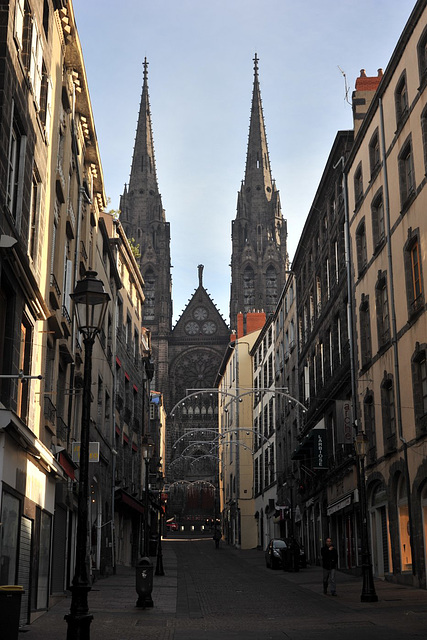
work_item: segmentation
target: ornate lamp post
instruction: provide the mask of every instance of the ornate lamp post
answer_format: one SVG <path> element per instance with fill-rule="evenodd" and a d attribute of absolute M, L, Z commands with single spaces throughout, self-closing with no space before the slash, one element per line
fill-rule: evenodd
<path fill-rule="evenodd" d="M 149 500 L 149 469 L 150 461 L 154 453 L 154 444 L 146 435 L 142 439 L 141 448 L 142 454 L 145 464 L 145 498 L 144 521 L 144 544 L 143 549 L 145 558 L 149 558 L 149 547 L 148 524 Z"/>
<path fill-rule="evenodd" d="M 70 613 L 64 617 L 68 625 L 67 634 L 67 640 L 90 640 L 90 625 L 93 618 L 88 609 L 88 593 L 91 588 L 88 575 L 88 511 L 89 489 L 89 439 L 92 371 L 92 353 L 96 336 L 102 329 L 106 311 L 110 297 L 104 289 L 102 281 L 98 279 L 96 271 L 87 271 L 83 280 L 77 282 L 74 293 L 69 296 L 73 299 L 76 312 L 78 329 L 83 334 L 84 352 L 84 371 L 81 426 L 80 463 L 77 523 L 76 552 L 75 572 L 71 586 L 72 596 Z"/>
<path fill-rule="evenodd" d="M 365 458 L 367 454 L 368 439 L 363 431 L 359 431 L 354 442 L 358 461 L 361 520 L 362 527 L 361 532 L 362 560 L 362 585 L 361 602 L 377 602 L 378 598 L 375 589 L 372 566 L 369 547 L 369 543 L 367 519 L 367 502 L 365 476 Z"/>
<path fill-rule="evenodd" d="M 160 468 L 159 473 L 157 480 L 157 485 L 159 492 L 159 505 L 160 509 L 158 523 L 158 534 L 157 557 L 155 575 L 161 576 L 165 575 L 163 564 L 162 541 L 163 517 L 163 503 L 162 496 L 163 480 L 163 476 Z"/>

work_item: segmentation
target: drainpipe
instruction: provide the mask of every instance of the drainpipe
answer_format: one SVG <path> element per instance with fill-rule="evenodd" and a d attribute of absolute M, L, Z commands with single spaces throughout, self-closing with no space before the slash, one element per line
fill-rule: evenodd
<path fill-rule="evenodd" d="M 390 284 L 390 298 L 392 325 L 392 333 L 391 337 L 394 357 L 394 375 L 395 379 L 397 420 L 399 438 L 402 443 L 404 457 L 406 488 L 408 507 L 408 515 L 409 533 L 412 561 L 412 574 L 415 575 L 415 559 L 414 534 L 411 501 L 411 495 L 410 480 L 408 460 L 408 446 L 403 434 L 399 365 L 399 359 L 397 333 L 396 309 L 395 302 L 391 237 L 389 192 L 388 183 L 388 174 L 386 160 L 386 153 L 384 123 L 383 105 L 381 97 L 379 99 L 380 124 L 381 142 L 381 150 L 384 181 L 384 209 L 386 229 L 386 238 L 388 265 Z"/>

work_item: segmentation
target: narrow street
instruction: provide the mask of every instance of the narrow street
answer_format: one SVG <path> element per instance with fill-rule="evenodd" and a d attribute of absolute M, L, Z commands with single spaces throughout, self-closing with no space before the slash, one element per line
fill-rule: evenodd
<path fill-rule="evenodd" d="M 154 608 L 143 610 L 135 608 L 136 599 L 134 570 L 119 568 L 116 575 L 95 583 L 89 595 L 89 606 L 94 618 L 91 627 L 91 640 L 133 640 L 138 637 L 147 640 L 284 640 L 313 640 L 324 637 L 329 640 L 354 639 L 397 640 L 401 638 L 425 638 L 427 621 L 427 592 L 376 580 L 379 603 L 360 603 L 361 579 L 338 573 L 338 598 L 324 596 L 322 592 L 322 573 L 318 567 L 310 567 L 293 574 L 266 569 L 263 552 L 257 550 L 243 551 L 228 547 L 223 542 L 217 551 L 211 539 L 168 539 L 163 542 L 165 576 L 155 576 L 153 594 Z M 30 640 L 56 640 L 66 637 L 66 625 L 62 617 L 69 611 L 70 597 L 60 600 L 53 608 L 24 630 Z"/>

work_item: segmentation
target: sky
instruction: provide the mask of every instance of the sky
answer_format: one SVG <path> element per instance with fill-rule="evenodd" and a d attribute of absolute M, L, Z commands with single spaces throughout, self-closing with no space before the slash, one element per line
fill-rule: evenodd
<path fill-rule="evenodd" d="M 260 85 L 272 173 L 280 193 L 283 218 L 287 220 L 289 257 L 291 262 L 337 130 L 352 129 L 351 94 L 362 67 L 368 76 L 376 76 L 379 68 L 385 69 L 416 0 L 236 0 L 92 0 L 74 0 L 73 5 L 82 47 L 104 175 L 106 193 L 112 209 L 118 209 L 120 197 L 129 179 L 142 84 L 144 57 L 149 61 L 148 80 L 158 182 L 166 217 L 170 223 L 174 318 L 176 322 L 198 285 L 197 265 L 204 264 L 204 285 L 227 323 L 229 319 L 231 224 L 236 214 L 237 194 L 244 175 L 253 83 L 253 57 L 258 54 Z"/>

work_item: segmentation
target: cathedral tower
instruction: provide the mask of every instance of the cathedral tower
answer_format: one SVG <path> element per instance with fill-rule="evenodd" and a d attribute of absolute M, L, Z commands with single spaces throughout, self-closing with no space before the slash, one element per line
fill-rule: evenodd
<path fill-rule="evenodd" d="M 245 174 L 238 196 L 236 218 L 232 224 L 231 292 L 230 303 L 230 324 L 232 330 L 236 330 L 238 312 L 265 311 L 267 315 L 273 312 L 285 282 L 288 265 L 286 220 L 282 217 L 279 193 L 272 177 L 264 121 L 258 75 L 258 58 L 255 53 L 254 64 L 254 82 Z"/>
<path fill-rule="evenodd" d="M 172 315 L 170 243 L 170 229 L 166 217 L 158 187 L 154 151 L 148 87 L 148 63 L 145 58 L 144 65 L 142 93 L 129 183 L 125 188 L 120 200 L 120 219 L 127 236 L 134 246 L 139 247 L 139 256 L 138 261 L 145 283 L 145 302 L 143 310 L 143 324 L 151 330 L 153 355 L 155 362 L 155 386 L 162 391 L 166 385 L 168 365 L 168 339 L 171 329 Z"/>

